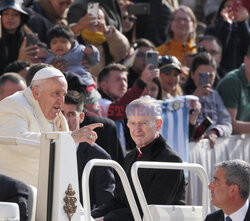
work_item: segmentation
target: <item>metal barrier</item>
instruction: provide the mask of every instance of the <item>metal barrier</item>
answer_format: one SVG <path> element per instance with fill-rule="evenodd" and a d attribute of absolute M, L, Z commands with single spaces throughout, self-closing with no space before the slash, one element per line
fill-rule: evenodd
<path fill-rule="evenodd" d="M 153 162 L 139 161 L 134 163 L 131 169 L 131 175 L 137 195 L 144 214 L 144 217 L 146 221 L 153 221 L 152 217 L 150 213 L 149 208 L 146 201 L 138 176 L 138 168 L 162 169 L 175 169 L 173 170 L 182 169 L 186 169 L 197 173 L 202 182 L 202 220 L 204 220 L 208 212 L 208 178 L 206 173 L 204 169 L 201 165 L 197 164 L 185 163 L 179 163 L 157 162 Z"/>
<path fill-rule="evenodd" d="M 108 166 L 114 168 L 118 174 L 120 178 L 130 206 L 133 215 L 135 220 L 137 221 L 141 221 L 141 219 L 131 188 L 129 182 L 125 173 L 122 167 L 116 162 L 112 160 L 93 159 L 88 162 L 85 167 L 83 172 L 82 181 L 83 202 L 84 212 L 84 219 L 88 221 L 91 221 L 90 206 L 89 185 L 89 177 L 91 170 L 94 166 Z"/>

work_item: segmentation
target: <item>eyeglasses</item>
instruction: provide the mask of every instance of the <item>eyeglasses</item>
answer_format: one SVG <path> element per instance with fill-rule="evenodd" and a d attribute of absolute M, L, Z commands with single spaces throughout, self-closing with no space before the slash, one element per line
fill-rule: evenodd
<path fill-rule="evenodd" d="M 172 20 L 178 23 L 182 23 L 180 22 L 187 23 L 188 23 L 192 21 L 189 17 L 189 19 L 185 18 L 175 17 L 177 18 L 175 18 Z"/>
<path fill-rule="evenodd" d="M 132 127 L 134 127 L 138 125 L 142 127 L 147 127 L 154 122 L 150 121 L 142 121 L 136 122 L 132 121 L 128 121 L 128 125 Z"/>

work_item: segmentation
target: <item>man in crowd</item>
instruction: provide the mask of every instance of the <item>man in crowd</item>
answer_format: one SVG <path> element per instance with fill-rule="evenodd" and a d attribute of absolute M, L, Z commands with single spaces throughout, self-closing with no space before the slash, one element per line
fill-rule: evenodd
<path fill-rule="evenodd" d="M 94 167 L 90 177 L 90 190 L 91 208 L 102 205 L 105 202 L 109 200 L 113 197 L 113 193 L 115 186 L 115 182 L 114 177 L 110 168 L 108 167 Z M 79 92 L 75 91 L 68 91 L 65 97 L 65 102 L 62 108 L 62 112 L 64 115 L 68 123 L 69 129 L 71 131 L 80 130 L 80 124 L 84 121 L 83 104 L 83 98 Z M 80 199 L 81 203 L 83 202 L 82 195 L 82 174 L 85 166 L 89 160 L 94 159 L 111 159 L 109 154 L 103 149 L 99 145 L 95 144 L 91 147 L 89 143 L 83 142 L 76 144 L 77 148 L 77 156 L 78 174 L 80 195 Z"/>
<path fill-rule="evenodd" d="M 37 71 L 29 87 L 22 91 L 16 93 L 0 102 L 0 136 L 10 136 L 39 141 L 42 132 L 63 131 L 69 131 L 66 119 L 64 117 L 61 111 L 64 101 L 64 97 L 67 91 L 67 82 L 64 76 L 59 70 L 52 67 L 46 67 Z M 21 181 L 37 186 L 37 181 L 40 152 L 39 148 L 24 146 L 7 146 L 0 145 L 0 174 L 4 174 L 21 180 Z M 102 126 L 102 124 L 95 123 L 71 132 L 72 137 L 76 143 L 83 142 L 87 142 L 92 146 L 97 138 L 97 134 L 93 130 L 94 128 Z"/>
<path fill-rule="evenodd" d="M 28 221 L 29 215 L 28 206 L 27 204 L 29 196 L 30 187 L 26 184 L 20 181 L 4 175 L 0 174 L 0 201 L 3 202 L 10 202 L 17 203 L 19 208 L 20 214 L 20 221 Z M 3 219 L 6 220 L 8 219 Z"/>
<path fill-rule="evenodd" d="M 239 68 L 234 70 L 229 73 L 221 80 L 217 86 L 218 91 L 223 100 L 224 104 L 228 110 L 231 116 L 232 121 L 233 133 L 238 134 L 250 133 L 250 95 L 249 91 L 250 75 L 250 47 L 249 45 L 247 53 L 244 58 L 244 62 Z"/>
<path fill-rule="evenodd" d="M 215 206 L 222 209 L 210 214 L 206 217 L 205 221 L 245 221 L 250 220 L 250 206 L 248 198 L 249 198 L 250 182 L 250 166 L 247 162 L 240 160 L 231 160 L 222 162 L 215 165 L 216 169 L 213 179 L 209 186 L 211 193 L 211 203 Z"/>
<path fill-rule="evenodd" d="M 1 76 L 0 77 L 0 101 L 6 97 L 11 95 L 18 91 L 24 90 L 26 88 L 26 84 L 25 79 L 18 74 L 16 73 L 8 72 L 10 73 L 6 73 Z"/>
<path fill-rule="evenodd" d="M 220 65 L 222 57 L 222 45 L 219 39 L 218 40 L 215 36 L 209 35 L 205 35 L 201 37 L 200 37 L 197 43 L 197 48 L 198 52 L 201 51 L 201 52 L 205 50 L 207 52 L 211 54 L 214 58 L 216 62 L 217 67 L 217 71 L 215 81 L 214 86 L 216 86 L 220 79 L 224 77 L 227 73 L 227 71 L 223 69 Z"/>
<path fill-rule="evenodd" d="M 162 125 L 161 113 L 159 104 L 154 99 L 144 97 L 135 100 L 128 105 L 126 109 L 130 133 L 137 146 L 135 149 L 128 153 L 124 161 L 124 169 L 132 187 L 130 171 L 132 164 L 137 161 L 182 162 L 181 158 L 168 146 L 166 142 L 159 133 Z M 139 178 L 148 204 L 173 205 L 183 205 L 185 198 L 185 182 L 183 172 L 182 170 L 155 170 L 143 169 L 139 171 Z M 124 192 L 119 182 L 116 187 L 114 199 L 93 211 L 92 216 L 98 221 L 107 221 L 111 220 L 128 221 L 134 220 Z"/>
<path fill-rule="evenodd" d="M 116 121 L 116 124 L 120 140 L 123 147 L 126 152 L 126 147 L 131 147 L 131 145 L 127 143 L 129 138 L 124 134 L 126 131 L 125 125 L 122 121 L 126 118 L 125 109 L 128 104 L 135 99 L 139 98 L 142 94 L 147 84 L 151 82 L 153 78 L 159 76 L 159 69 L 154 69 L 150 70 L 150 65 L 146 66 L 141 75 L 136 81 L 130 89 L 127 89 L 127 75 L 128 73 L 126 67 L 120 64 L 115 64 L 115 63 L 107 66 L 101 71 L 98 77 L 98 86 L 102 97 L 99 101 L 100 108 L 103 110 L 101 114 L 107 116 L 112 120 Z"/>

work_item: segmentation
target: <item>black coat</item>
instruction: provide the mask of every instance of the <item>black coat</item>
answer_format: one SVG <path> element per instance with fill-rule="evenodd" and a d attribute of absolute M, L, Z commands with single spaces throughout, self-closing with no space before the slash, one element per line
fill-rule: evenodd
<path fill-rule="evenodd" d="M 104 127 L 96 128 L 95 130 L 98 136 L 98 138 L 95 142 L 104 149 L 111 157 L 111 159 L 117 162 L 121 165 L 123 165 L 124 158 L 121 145 L 118 137 L 117 134 L 115 123 L 111 120 L 107 118 L 99 116 L 91 116 L 91 113 L 86 112 L 84 120 L 81 126 L 85 126 L 89 124 L 96 123 L 103 123 Z"/>
<path fill-rule="evenodd" d="M 205 220 L 206 221 L 224 221 L 224 214 L 222 210 L 217 210 L 219 211 L 216 211 L 208 215 L 207 216 Z M 244 221 L 249 221 L 250 219 L 250 202 L 249 205 L 247 213 L 245 217 Z"/>
<path fill-rule="evenodd" d="M 89 184 L 91 207 L 92 208 L 102 205 L 103 203 L 112 199 L 115 186 L 115 181 L 114 176 L 110 167 L 98 167 L 93 168 L 90 175 Z M 82 192 L 82 174 L 85 166 L 90 160 L 95 159 L 111 159 L 109 154 L 99 146 L 96 144 L 92 146 L 85 142 L 79 144 L 77 152 L 78 177 L 79 181 L 80 202 L 83 203 Z"/>
<path fill-rule="evenodd" d="M 24 183 L 20 181 L 7 176 L 3 175 L 0 174 L 0 201 L 5 202 L 10 202 L 17 203 L 19 207 L 20 213 L 20 221 L 27 221 L 28 219 L 28 207 L 29 187 Z"/>
<path fill-rule="evenodd" d="M 182 170 L 167 170 L 145 169 L 139 169 L 139 179 L 141 183 L 144 194 L 146 198 L 148 204 L 173 205 L 184 205 L 185 195 L 185 182 L 184 175 Z M 118 184 L 115 190 L 115 197 L 108 203 L 98 208 L 91 213 L 94 218 L 104 216 L 104 220 L 107 221 L 119 220 L 120 221 L 129 221 L 134 220 L 126 198 L 126 196 L 120 184 Z M 164 139 L 160 136 L 149 145 L 141 149 L 143 155 L 137 160 L 141 161 L 174 162 L 182 162 L 181 158 L 177 154 L 173 149 L 169 147 Z M 125 158 L 124 165 L 124 169 L 128 177 L 130 184 L 132 183 L 130 172 L 131 167 L 136 160 L 138 153 L 136 149 L 129 152 Z M 134 195 L 136 196 L 133 186 L 131 184 Z M 137 197 L 136 197 L 137 205 L 139 205 Z"/>

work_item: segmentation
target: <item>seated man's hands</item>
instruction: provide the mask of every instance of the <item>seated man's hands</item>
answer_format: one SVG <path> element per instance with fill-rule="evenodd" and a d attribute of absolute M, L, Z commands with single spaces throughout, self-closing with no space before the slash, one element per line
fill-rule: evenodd
<path fill-rule="evenodd" d="M 75 143 L 86 142 L 93 146 L 94 144 L 94 143 L 98 137 L 95 131 L 92 131 L 96 128 L 99 127 L 103 127 L 103 124 L 101 123 L 95 123 L 83 127 L 77 130 L 74 131 L 73 130 L 71 135 L 75 142 Z"/>

